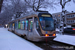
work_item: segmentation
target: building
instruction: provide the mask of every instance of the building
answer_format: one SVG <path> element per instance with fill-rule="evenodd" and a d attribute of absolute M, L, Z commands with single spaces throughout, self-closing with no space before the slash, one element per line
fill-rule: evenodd
<path fill-rule="evenodd" d="M 56 27 L 55 25 L 56 28 L 60 28 L 60 23 L 62 18 L 63 19 L 62 17 L 61 19 L 62 13 L 63 12 L 57 12 L 59 13 L 54 13 L 52 14 L 54 21 L 55 19 L 55 23 Z M 71 13 L 65 10 L 65 14 Z M 64 22 L 66 25 L 66 16 L 64 19 L 65 22 Z"/>
<path fill-rule="evenodd" d="M 75 12 L 70 13 L 66 14 L 66 21 L 67 25 L 71 25 L 69 26 L 75 27 Z"/>

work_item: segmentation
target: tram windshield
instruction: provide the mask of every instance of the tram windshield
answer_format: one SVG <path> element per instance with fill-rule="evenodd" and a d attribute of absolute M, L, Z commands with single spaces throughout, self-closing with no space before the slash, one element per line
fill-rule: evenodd
<path fill-rule="evenodd" d="M 54 30 L 54 22 L 52 18 L 50 17 L 39 17 L 42 29 L 46 31 L 50 31 Z"/>

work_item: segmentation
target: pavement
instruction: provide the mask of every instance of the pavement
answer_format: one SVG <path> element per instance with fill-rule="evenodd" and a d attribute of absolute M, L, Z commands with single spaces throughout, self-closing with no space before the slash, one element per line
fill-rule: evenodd
<path fill-rule="evenodd" d="M 43 50 L 43 49 L 28 41 L 16 35 L 11 32 L 10 32 L 5 28 L 0 28 L 0 50 Z"/>
<path fill-rule="evenodd" d="M 11 32 L 9 32 L 7 28 L 0 28 L 0 50 L 43 50 L 43 49 L 28 41 L 16 35 Z M 68 44 L 75 46 L 75 36 L 69 35 L 63 34 L 65 35 L 57 34 L 55 35 L 57 36 L 54 40 L 56 41 Z"/>
<path fill-rule="evenodd" d="M 59 33 L 59 30 L 60 29 L 56 28 L 56 33 L 57 31 L 56 35 L 57 37 L 53 40 L 56 41 L 67 44 L 75 46 L 75 33 L 64 33 L 63 35 Z"/>
<path fill-rule="evenodd" d="M 75 36 L 69 35 L 63 34 L 65 35 L 57 34 L 56 35 L 57 37 L 53 40 L 56 41 L 67 44 L 75 46 Z"/>

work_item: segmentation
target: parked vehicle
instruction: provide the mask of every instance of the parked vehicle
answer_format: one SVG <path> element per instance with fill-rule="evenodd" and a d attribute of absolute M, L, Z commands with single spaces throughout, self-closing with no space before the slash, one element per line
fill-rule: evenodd
<path fill-rule="evenodd" d="M 69 28 L 64 28 L 64 33 L 75 33 L 75 27 L 67 27 Z"/>

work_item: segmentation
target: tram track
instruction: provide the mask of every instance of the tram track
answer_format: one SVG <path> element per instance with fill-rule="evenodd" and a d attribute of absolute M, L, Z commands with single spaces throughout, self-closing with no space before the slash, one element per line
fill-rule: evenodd
<path fill-rule="evenodd" d="M 44 42 L 36 42 L 30 41 L 30 42 L 43 49 L 44 50 L 75 50 L 75 46 L 74 46 L 67 44 L 55 41 L 51 41 L 47 42 L 48 41 Z M 28 41 L 30 40 L 25 39 L 23 36 L 19 36 L 22 38 Z"/>
<path fill-rule="evenodd" d="M 48 42 L 31 42 L 33 43 L 39 47 L 40 47 L 45 50 L 75 50 L 74 46 L 75 48 L 75 46 L 70 45 L 62 43 L 60 43 L 55 41 L 52 41 Z"/>

